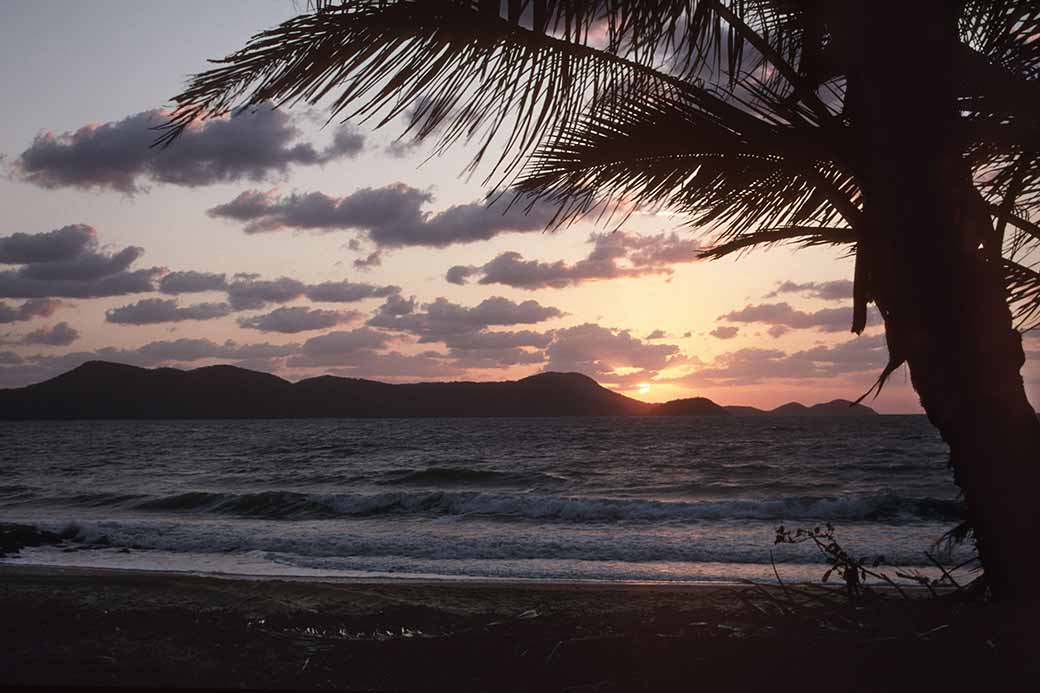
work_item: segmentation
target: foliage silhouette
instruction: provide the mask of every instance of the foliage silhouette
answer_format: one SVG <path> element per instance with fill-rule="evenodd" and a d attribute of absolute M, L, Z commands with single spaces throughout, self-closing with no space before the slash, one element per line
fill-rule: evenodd
<path fill-rule="evenodd" d="M 998 598 L 1029 598 L 1040 561 L 1032 540 L 1040 531 L 1040 505 L 1031 497 L 1040 485 L 1040 424 L 1027 399 L 1020 373 L 1025 358 L 1019 331 L 1040 324 L 1040 227 L 1030 219 L 1040 205 L 1040 2 L 1015 0 L 852 0 L 835 4 L 804 0 L 347 0 L 314 3 L 308 12 L 254 37 L 247 46 L 192 79 L 157 142 L 165 146 L 199 119 L 266 104 L 329 103 L 331 115 L 383 125 L 404 117 L 404 137 L 434 138 L 437 153 L 462 140 L 477 143 L 470 169 L 489 159 L 488 185 L 518 192 L 512 204 L 556 203 L 555 227 L 589 214 L 620 223 L 632 209 L 665 206 L 712 235 L 711 259 L 772 244 L 847 246 L 855 259 L 852 331 L 863 331 L 870 301 L 883 315 L 890 358 L 872 391 L 905 362 L 925 410 L 951 447 L 951 460 L 991 589 Z"/>

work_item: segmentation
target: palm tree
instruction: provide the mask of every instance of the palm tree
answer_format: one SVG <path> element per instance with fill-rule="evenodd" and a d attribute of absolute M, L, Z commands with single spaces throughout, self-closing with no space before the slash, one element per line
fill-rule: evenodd
<path fill-rule="evenodd" d="M 1040 502 L 1040 424 L 1026 397 L 1020 372 L 1024 359 L 1021 333 L 1040 321 L 1039 226 L 1030 221 L 1040 199 L 1040 2 L 1001 0 L 644 0 L 351 0 L 315 3 L 306 13 L 254 37 L 245 47 L 191 80 L 161 138 L 166 145 L 195 120 L 261 103 L 329 102 L 332 116 L 373 120 L 379 127 L 406 115 L 405 136 L 437 138 L 439 150 L 460 141 L 477 140 L 474 161 L 492 158 L 487 184 L 498 190 L 512 185 L 526 202 L 549 201 L 558 205 L 557 226 L 591 212 L 621 214 L 630 205 L 670 207 L 713 236 L 712 258 L 778 243 L 847 245 L 855 258 L 853 332 L 863 331 L 870 301 L 884 318 L 890 360 L 875 387 L 904 362 L 928 415 L 951 448 L 951 460 L 992 593 L 1003 600 L 1026 597 L 1040 568 Z"/>

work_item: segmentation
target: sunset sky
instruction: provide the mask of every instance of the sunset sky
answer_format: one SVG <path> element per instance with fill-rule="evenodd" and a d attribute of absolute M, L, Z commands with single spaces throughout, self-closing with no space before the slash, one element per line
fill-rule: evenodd
<path fill-rule="evenodd" d="M 186 368 L 224 362 L 269 371 L 293 380 L 325 373 L 390 381 L 514 379 L 546 370 L 582 372 L 625 394 L 654 402 L 701 394 L 723 404 L 773 405 L 857 397 L 871 386 L 887 359 L 877 314 L 862 337 L 850 335 L 852 264 L 843 251 L 770 249 L 712 263 L 695 259 L 706 237 L 666 210 L 633 215 L 619 230 L 587 221 L 550 234 L 542 230 L 552 210 L 486 209 L 480 172 L 468 180 L 460 175 L 473 150 L 460 149 L 430 160 L 431 145 L 395 141 L 401 126 L 325 125 L 321 110 L 259 111 L 199 125 L 168 151 L 148 148 L 172 95 L 209 59 L 239 48 L 251 34 L 304 10 L 291 0 L 155 3 L 108 0 L 90 3 L 13 1 L 0 4 L 0 82 L 5 104 L 0 149 L 0 388 L 43 380 L 93 358 Z M 902 368 L 872 406 L 893 413 L 921 411 Z M 1031 336 L 1026 381 L 1034 405 L 1040 404 L 1040 344 Z"/>

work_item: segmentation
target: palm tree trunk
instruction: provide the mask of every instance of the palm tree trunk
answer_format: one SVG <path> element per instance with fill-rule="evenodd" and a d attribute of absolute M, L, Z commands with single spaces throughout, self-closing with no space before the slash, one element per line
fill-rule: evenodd
<path fill-rule="evenodd" d="M 989 214 L 974 186 L 970 166 L 965 159 L 956 100 L 957 76 L 950 68 L 958 42 L 955 4 L 946 0 L 916 0 L 912 2 L 848 2 L 843 24 L 851 29 L 841 40 L 849 68 L 848 107 L 856 142 L 855 168 L 863 190 L 865 228 L 860 231 L 859 262 L 865 262 L 867 289 L 884 316 L 890 355 L 909 364 L 912 382 L 929 417 L 949 445 L 956 480 L 964 494 L 968 514 L 993 595 L 1004 600 L 1028 597 L 1040 572 L 1040 503 L 1033 497 L 1040 489 L 1040 424 L 1026 396 L 1020 372 L 1024 359 L 1020 335 L 1013 329 L 1000 258 L 999 239 L 995 239 Z"/>

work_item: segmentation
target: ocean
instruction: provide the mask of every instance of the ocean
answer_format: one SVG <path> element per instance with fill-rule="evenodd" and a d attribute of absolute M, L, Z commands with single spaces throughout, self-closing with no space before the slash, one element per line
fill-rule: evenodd
<path fill-rule="evenodd" d="M 0 422 L 0 521 L 25 523 L 75 536 L 67 545 L 26 549 L 2 562 L 165 570 L 261 576 L 642 582 L 774 581 L 773 562 L 784 580 L 819 580 L 827 565 L 812 545 L 773 545 L 776 527 L 812 527 L 831 521 L 840 542 L 856 556 L 884 556 L 883 570 L 934 573 L 925 554 L 958 519 L 960 508 L 942 440 L 922 415 L 845 418 L 657 417 L 598 418 Z M 971 547 L 961 547 L 948 561 L 963 561 Z"/>

